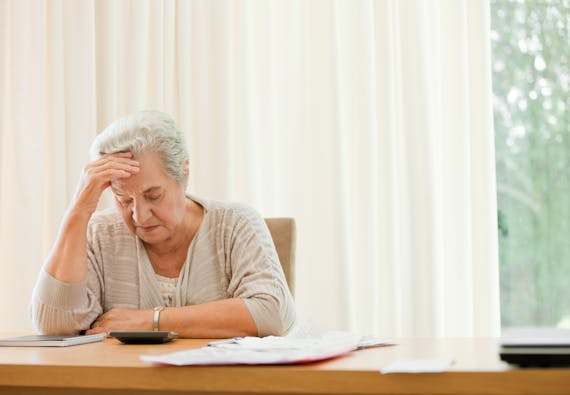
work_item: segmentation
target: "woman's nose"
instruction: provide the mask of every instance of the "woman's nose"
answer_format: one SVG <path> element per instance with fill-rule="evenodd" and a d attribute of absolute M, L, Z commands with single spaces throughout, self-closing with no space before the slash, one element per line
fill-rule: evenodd
<path fill-rule="evenodd" d="M 133 207 L 132 217 L 134 222 L 138 225 L 144 225 L 147 220 L 152 216 L 151 211 L 146 203 L 140 202 L 139 203 L 135 203 Z"/>

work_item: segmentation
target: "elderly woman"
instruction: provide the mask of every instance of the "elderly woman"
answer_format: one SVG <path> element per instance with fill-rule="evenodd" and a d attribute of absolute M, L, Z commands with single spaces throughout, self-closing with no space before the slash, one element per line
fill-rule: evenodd
<path fill-rule="evenodd" d="M 56 242 L 40 273 L 32 299 L 32 319 L 39 332 L 50 334 L 75 334 L 85 330 L 87 334 L 117 330 L 148 331 L 156 330 L 175 331 L 183 338 L 282 335 L 290 329 L 295 320 L 295 308 L 268 230 L 262 218 L 253 210 L 243 205 L 223 203 L 186 195 L 189 172 L 188 154 L 181 134 L 170 117 L 160 112 L 142 111 L 117 120 L 96 137 L 91 149 L 93 160 L 84 169 L 75 195 L 66 213 Z M 113 191 L 116 208 L 95 212 L 101 195 L 108 187 Z"/>

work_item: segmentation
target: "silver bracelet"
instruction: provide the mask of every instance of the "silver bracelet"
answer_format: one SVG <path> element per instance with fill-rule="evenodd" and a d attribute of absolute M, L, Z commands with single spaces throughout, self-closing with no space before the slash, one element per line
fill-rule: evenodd
<path fill-rule="evenodd" d="M 158 307 L 154 307 L 153 329 L 153 331 L 159 331 L 159 325 L 160 313 L 164 308 L 164 306 L 156 306 Z"/>

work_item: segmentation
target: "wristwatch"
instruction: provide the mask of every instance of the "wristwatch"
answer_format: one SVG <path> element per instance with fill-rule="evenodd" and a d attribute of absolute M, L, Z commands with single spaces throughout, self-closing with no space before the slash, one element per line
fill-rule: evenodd
<path fill-rule="evenodd" d="M 160 313 L 164 308 L 164 306 L 156 306 L 158 307 L 154 307 L 153 330 L 154 331 L 159 331 L 159 325 Z"/>

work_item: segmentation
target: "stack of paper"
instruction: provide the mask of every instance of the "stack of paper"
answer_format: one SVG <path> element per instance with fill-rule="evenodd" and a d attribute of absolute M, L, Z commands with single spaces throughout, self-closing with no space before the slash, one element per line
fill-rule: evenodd
<path fill-rule="evenodd" d="M 313 362 L 339 356 L 356 349 L 362 336 L 346 332 L 328 332 L 317 338 L 299 338 L 270 336 L 261 338 L 255 337 L 250 337 L 231 339 L 212 346 L 182 351 L 159 356 L 151 355 L 142 355 L 141 359 L 148 362 L 172 365 L 210 365 L 233 364 L 292 364 Z"/>

